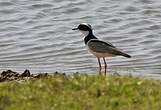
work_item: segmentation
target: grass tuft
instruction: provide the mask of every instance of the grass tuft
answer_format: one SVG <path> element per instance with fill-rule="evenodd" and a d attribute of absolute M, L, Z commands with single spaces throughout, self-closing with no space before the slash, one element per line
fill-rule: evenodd
<path fill-rule="evenodd" d="M 119 110 L 126 110 L 124 109 L 131 110 L 159 110 L 161 107 L 161 82 L 156 80 L 142 78 L 136 78 L 127 75 L 123 76 L 113 75 L 105 77 L 101 76 L 82 74 L 76 74 L 68 76 L 66 75 L 59 74 L 57 75 L 50 75 L 47 77 L 36 80 L 31 80 L 19 83 L 15 81 L 7 81 L 0 83 L 0 110 L 58 110 L 114 110 L 112 109 Z"/>

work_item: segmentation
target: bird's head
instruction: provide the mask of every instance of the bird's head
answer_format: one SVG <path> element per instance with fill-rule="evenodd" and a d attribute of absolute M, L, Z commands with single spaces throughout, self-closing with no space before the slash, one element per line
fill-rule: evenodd
<path fill-rule="evenodd" d="M 76 28 L 71 29 L 74 30 L 79 30 L 82 34 L 83 32 L 84 36 L 89 36 L 87 35 L 92 34 L 92 28 L 90 24 L 86 23 L 82 23 Z"/>

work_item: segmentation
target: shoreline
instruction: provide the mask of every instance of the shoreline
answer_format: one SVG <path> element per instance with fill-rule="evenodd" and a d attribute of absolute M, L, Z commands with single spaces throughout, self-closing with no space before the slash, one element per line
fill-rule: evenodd
<path fill-rule="evenodd" d="M 14 81 L 14 80 L 19 82 L 24 81 L 37 79 L 41 78 L 45 78 L 46 77 L 50 75 L 48 74 L 52 75 L 61 74 L 57 72 L 51 73 L 36 73 L 32 74 L 27 68 L 23 73 L 16 72 L 11 70 L 6 70 L 1 72 L 0 75 L 0 82 L 9 81 Z"/>
<path fill-rule="evenodd" d="M 14 71 L 9 69 L 10 70 L 5 70 L 0 72 L 0 84 L 1 82 L 10 81 L 15 81 L 19 82 L 24 81 L 33 80 L 43 78 L 45 78 L 49 76 L 62 75 L 67 75 L 66 73 L 56 72 L 58 71 L 50 73 L 46 72 L 31 73 L 30 70 L 26 69 L 22 73 Z M 156 77 L 152 77 L 141 75 L 135 75 L 127 73 L 128 74 L 122 74 L 115 72 L 117 73 L 114 73 L 106 76 L 111 76 L 115 75 L 120 76 L 132 76 L 134 78 L 143 78 L 151 80 L 151 79 L 154 80 L 161 80 L 161 79 Z M 83 73 L 75 72 L 77 73 L 68 74 L 71 75 L 77 74 L 81 74 Z M 99 74 L 94 74 L 94 76 L 99 76 Z M 86 74 L 90 76 L 90 74 L 84 73 L 82 74 Z M 101 76 L 104 76 L 105 77 L 102 73 Z"/>

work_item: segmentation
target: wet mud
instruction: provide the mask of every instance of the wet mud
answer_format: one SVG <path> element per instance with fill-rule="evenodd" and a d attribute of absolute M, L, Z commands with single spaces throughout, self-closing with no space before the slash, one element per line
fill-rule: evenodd
<path fill-rule="evenodd" d="M 43 78 L 48 76 L 50 74 L 48 73 L 37 73 L 31 74 L 31 73 L 27 68 L 23 73 L 19 73 L 11 70 L 6 70 L 1 72 L 0 75 L 0 82 L 9 81 L 15 80 L 16 81 L 25 81 L 35 79 Z M 59 73 L 57 72 L 56 72 L 52 74 L 54 74 L 55 75 Z"/>

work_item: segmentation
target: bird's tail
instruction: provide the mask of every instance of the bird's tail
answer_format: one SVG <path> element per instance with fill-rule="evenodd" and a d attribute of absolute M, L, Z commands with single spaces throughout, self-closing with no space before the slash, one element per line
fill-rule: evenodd
<path fill-rule="evenodd" d="M 131 58 L 131 56 L 124 52 L 123 52 L 120 50 L 116 48 L 109 48 L 112 50 L 109 50 L 113 53 L 112 54 L 116 55 L 125 56 L 123 57 Z"/>
<path fill-rule="evenodd" d="M 131 56 L 127 54 L 122 52 L 121 55 L 128 58 L 131 58 Z"/>

